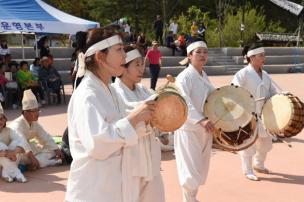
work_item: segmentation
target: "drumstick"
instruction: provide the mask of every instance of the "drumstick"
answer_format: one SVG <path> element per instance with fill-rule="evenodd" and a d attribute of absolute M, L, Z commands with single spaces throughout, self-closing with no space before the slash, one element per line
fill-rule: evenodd
<path fill-rule="evenodd" d="M 287 144 L 288 147 L 292 148 L 292 145 L 287 142 L 281 138 L 277 136 L 274 136 L 281 142 Z"/>
<path fill-rule="evenodd" d="M 255 102 L 265 100 L 267 98 L 264 97 L 260 97 L 262 98 L 255 99 Z"/>

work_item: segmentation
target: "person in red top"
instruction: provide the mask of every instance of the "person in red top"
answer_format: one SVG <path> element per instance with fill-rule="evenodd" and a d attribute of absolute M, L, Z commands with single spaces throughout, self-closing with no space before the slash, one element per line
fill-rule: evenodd
<path fill-rule="evenodd" d="M 158 79 L 161 66 L 161 54 L 159 50 L 158 49 L 158 45 L 157 41 L 153 41 L 152 44 L 152 48 L 148 50 L 147 54 L 146 54 L 144 62 L 145 66 L 149 60 L 149 69 L 151 77 L 151 81 L 150 86 L 151 89 L 155 90 L 156 84 Z"/>
<path fill-rule="evenodd" d="M 178 38 L 179 43 L 179 47 L 182 51 L 182 55 L 185 56 L 187 55 L 186 46 L 185 34 L 183 33 L 182 32 Z"/>

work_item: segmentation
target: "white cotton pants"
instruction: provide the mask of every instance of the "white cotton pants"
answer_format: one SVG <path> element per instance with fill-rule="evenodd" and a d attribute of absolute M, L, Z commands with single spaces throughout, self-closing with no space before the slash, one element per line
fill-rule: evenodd
<path fill-rule="evenodd" d="M 159 176 L 154 176 L 152 180 L 150 181 L 146 181 L 144 178 L 140 177 L 133 177 L 135 178 L 134 181 L 135 184 L 134 189 L 134 198 L 135 198 L 134 202 L 165 202 L 164 187 L 161 175 L 157 175 Z"/>
<path fill-rule="evenodd" d="M 55 153 L 54 151 L 50 151 L 46 150 L 39 153 L 35 154 L 35 156 L 37 159 L 39 163 L 40 168 L 45 168 L 43 167 L 58 165 L 56 164 L 61 163 L 57 161 L 59 160 L 54 158 L 55 157 Z M 20 160 L 20 163 L 27 165 L 31 164 L 31 159 L 25 155 L 24 154 Z"/>
<path fill-rule="evenodd" d="M 199 186 L 204 184 L 206 180 L 208 174 L 212 145 L 212 134 L 207 133 L 202 127 L 200 131 L 191 131 L 179 129 L 180 130 L 175 131 L 174 141 L 174 145 L 176 160 L 178 175 L 180 184 L 183 190 L 184 201 L 190 202 L 191 201 L 196 201 L 195 197 Z"/>
<path fill-rule="evenodd" d="M 267 136 L 263 137 L 258 136 L 258 137 L 256 141 L 253 145 L 246 149 L 239 152 L 242 162 L 242 169 L 244 174 L 252 174 L 253 172 L 253 166 L 259 168 L 263 169 L 264 167 L 264 163 L 266 159 L 267 153 L 271 150 L 272 146 L 272 138 L 271 136 Z"/>

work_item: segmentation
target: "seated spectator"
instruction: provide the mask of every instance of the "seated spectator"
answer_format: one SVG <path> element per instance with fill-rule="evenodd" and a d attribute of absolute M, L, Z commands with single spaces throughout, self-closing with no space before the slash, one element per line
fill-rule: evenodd
<path fill-rule="evenodd" d="M 7 61 L 7 57 L 10 56 L 10 49 L 8 47 L 7 42 L 4 38 L 2 41 L 1 39 L 0 46 L 0 62 L 4 62 Z"/>
<path fill-rule="evenodd" d="M 172 31 L 169 31 L 168 36 L 166 38 L 166 45 L 167 47 L 172 49 L 172 56 L 175 56 L 175 52 L 177 49 L 175 43 L 175 39 Z"/>
<path fill-rule="evenodd" d="M 205 38 L 206 27 L 205 26 L 203 22 L 201 23 L 200 24 L 198 31 L 198 40 L 201 40 L 206 41 Z"/>
<path fill-rule="evenodd" d="M 184 56 L 188 55 L 187 54 L 186 49 L 187 45 L 186 43 L 185 34 L 183 33 L 182 32 L 178 38 L 179 44 L 178 48 L 179 47 L 181 49 L 183 57 Z"/>
<path fill-rule="evenodd" d="M 15 131 L 7 127 L 6 126 L 7 119 L 4 113 L 2 106 L 0 104 L 0 167 L 2 167 L 2 172 L 1 176 L 4 180 L 8 182 L 13 182 L 16 178 L 16 181 L 24 183 L 28 180 L 26 179 L 18 168 L 19 158 L 20 155 L 24 154 L 25 142 Z"/>
<path fill-rule="evenodd" d="M 62 137 L 61 150 L 65 160 L 68 165 L 71 164 L 73 159 L 70 151 L 69 140 L 68 132 L 68 128 L 66 128 Z"/>
<path fill-rule="evenodd" d="M 18 63 L 14 61 L 12 62 L 11 62 L 9 66 L 4 73 L 5 78 L 8 80 L 8 81 L 5 86 L 6 94 L 6 100 L 11 104 L 13 109 L 17 109 L 18 107 L 19 102 L 21 102 L 19 94 L 20 94 L 16 77 L 17 69 L 18 71 Z"/>
<path fill-rule="evenodd" d="M 37 78 L 39 77 L 39 72 L 41 67 L 40 66 L 40 58 L 35 58 L 34 62 L 32 62 L 34 63 L 30 65 L 30 70 L 33 75 Z"/>
<path fill-rule="evenodd" d="M 49 61 L 47 57 L 43 57 L 41 60 L 41 66 L 42 64 L 39 74 L 39 80 L 43 83 L 44 87 L 51 90 L 51 92 L 56 94 L 57 96 L 57 104 L 60 104 L 61 102 L 60 88 L 62 84 L 62 82 L 60 76 L 60 75 L 56 69 L 49 64 Z"/>
<path fill-rule="evenodd" d="M 62 163 L 62 155 L 61 151 L 53 139 L 51 135 L 46 132 L 42 126 L 38 123 L 39 113 L 38 103 L 35 96 L 30 89 L 24 91 L 22 102 L 22 115 L 15 119 L 9 126 L 10 128 L 14 130 L 25 139 L 25 151 L 26 155 L 23 155 L 19 163 L 26 165 L 28 169 L 33 170 L 44 167 L 49 166 L 58 165 Z M 35 138 L 39 144 L 32 142 Z"/>
<path fill-rule="evenodd" d="M 142 32 L 141 32 L 137 39 L 137 43 L 136 41 L 137 46 L 140 51 L 140 52 L 142 55 L 146 55 L 147 49 L 147 43 L 145 34 Z"/>
<path fill-rule="evenodd" d="M 44 99 L 44 94 L 42 89 L 38 81 L 38 78 L 34 76 L 33 75 L 28 69 L 28 63 L 25 61 L 21 61 L 20 64 L 20 69 L 17 71 L 16 76 L 18 83 L 20 86 L 22 91 L 27 90 L 25 89 L 30 89 L 34 92 L 36 96 L 39 95 L 41 102 L 41 104 L 46 104 L 46 102 Z"/>
<path fill-rule="evenodd" d="M 5 86 L 8 81 L 5 77 L 4 73 L 5 71 L 5 65 L 2 63 L 0 63 L 0 101 L 2 104 L 5 100 Z"/>

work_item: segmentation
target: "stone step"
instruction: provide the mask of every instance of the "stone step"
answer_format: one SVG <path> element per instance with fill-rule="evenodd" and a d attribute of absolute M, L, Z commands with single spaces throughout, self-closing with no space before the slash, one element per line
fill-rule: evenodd
<path fill-rule="evenodd" d="M 265 59 L 265 64 L 293 64 L 304 63 L 304 55 L 283 55 L 281 56 L 266 56 Z M 243 57 L 241 56 L 234 56 L 233 58 L 236 64 L 243 64 Z"/>
<path fill-rule="evenodd" d="M 71 58 L 72 53 L 74 52 L 74 48 L 65 48 L 55 47 L 51 47 L 50 49 L 50 53 L 52 54 L 54 58 Z M 36 58 L 36 53 L 33 47 L 25 47 L 24 50 L 25 55 L 25 59 L 32 59 Z M 22 59 L 22 48 L 18 47 L 19 48 L 10 48 L 11 55 L 13 59 Z M 39 49 L 38 51 L 38 57 L 39 55 Z"/>

